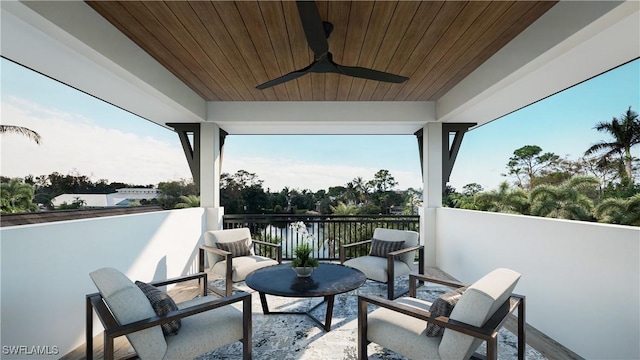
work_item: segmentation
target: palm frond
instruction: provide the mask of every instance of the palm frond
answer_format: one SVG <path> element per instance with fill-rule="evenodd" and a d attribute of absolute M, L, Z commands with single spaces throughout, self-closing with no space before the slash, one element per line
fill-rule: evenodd
<path fill-rule="evenodd" d="M 36 144 L 40 144 L 41 140 L 41 136 L 36 132 L 32 130 L 25 127 L 10 125 L 0 125 L 0 133 L 4 134 L 5 133 L 13 133 L 20 134 L 26 136 L 32 140 L 36 142 Z"/>
<path fill-rule="evenodd" d="M 625 211 L 625 202 L 623 199 L 613 198 L 609 198 L 604 200 L 599 204 L 598 204 L 594 210 L 594 214 L 596 218 L 601 219 L 616 217 L 615 215 L 619 214 L 623 214 Z"/>

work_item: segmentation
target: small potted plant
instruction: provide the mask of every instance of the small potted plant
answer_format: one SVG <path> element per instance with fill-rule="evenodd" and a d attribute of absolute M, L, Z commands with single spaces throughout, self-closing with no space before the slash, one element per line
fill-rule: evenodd
<path fill-rule="evenodd" d="M 302 243 L 294 248 L 294 256 L 291 265 L 298 277 L 310 277 L 314 270 L 319 264 L 317 259 L 312 257 L 313 248 L 312 244 L 314 239 L 313 235 L 309 234 L 307 229 L 304 223 L 300 221 L 290 224 L 291 229 L 302 238 Z"/>

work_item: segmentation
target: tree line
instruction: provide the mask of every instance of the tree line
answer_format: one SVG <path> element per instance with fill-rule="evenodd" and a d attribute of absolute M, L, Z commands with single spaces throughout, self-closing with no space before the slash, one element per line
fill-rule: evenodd
<path fill-rule="evenodd" d="M 343 186 L 337 186 L 315 192 L 308 189 L 304 190 L 285 188 L 278 192 L 271 192 L 262 188 L 263 181 L 259 179 L 258 175 L 241 169 L 234 174 L 222 173 L 221 178 L 221 203 L 227 214 L 252 213 L 296 213 L 314 211 L 321 213 L 331 213 L 337 211 L 347 214 L 385 214 L 390 212 L 392 207 L 405 207 L 404 212 L 413 213 L 414 206 L 418 204 L 421 194 L 420 190 L 394 191 L 397 182 L 388 170 L 383 169 L 375 173 L 373 179 L 366 181 L 359 176 Z M 87 206 L 79 196 L 70 203 L 64 203 L 54 208 L 52 200 L 61 194 L 106 194 L 115 192 L 118 188 L 154 188 L 154 185 L 138 185 L 113 182 L 103 179 L 93 182 L 87 175 L 75 174 L 62 175 L 56 171 L 48 175 L 33 176 L 29 175 L 23 179 L 0 176 L 0 213 L 14 213 L 61 209 L 79 209 Z M 132 202 L 131 205 L 159 205 L 166 209 L 193 207 L 201 206 L 197 187 L 192 180 L 182 179 L 178 181 L 161 182 L 157 186 L 161 195 L 155 199 Z M 1 125 L 0 133 L 16 133 L 26 136 L 38 144 L 43 140 L 38 133 L 28 128 L 10 125 Z"/>
<path fill-rule="evenodd" d="M 134 201 L 130 206 L 151 205 L 157 205 L 167 209 L 185 206 L 178 206 L 181 200 L 181 196 L 188 196 L 197 194 L 197 186 L 190 180 L 182 179 L 178 181 L 161 182 L 157 185 L 149 184 L 133 184 L 118 182 L 111 182 L 106 179 L 101 179 L 94 181 L 88 176 L 75 173 L 65 175 L 55 172 L 47 175 L 34 176 L 30 175 L 23 178 L 11 178 L 0 176 L 0 188 L 1 192 L 0 201 L 2 213 L 15 213 L 45 210 L 57 210 L 80 209 L 86 206 L 80 197 L 69 203 L 63 203 L 57 206 L 52 203 L 53 199 L 62 194 L 109 194 L 123 188 L 156 188 L 160 190 L 161 195 L 155 199 Z"/>
<path fill-rule="evenodd" d="M 558 218 L 640 226 L 640 185 L 636 181 L 639 171 L 638 158 L 633 156 L 632 148 L 640 143 L 640 121 L 637 113 L 629 109 L 619 118 L 614 117 L 610 122 L 599 122 L 594 128 L 610 135 L 611 139 L 598 142 L 586 149 L 583 156 L 576 160 L 564 158 L 552 152 L 543 152 L 542 148 L 536 145 L 526 145 L 515 150 L 506 165 L 507 172 L 502 175 L 512 180 L 501 183 L 498 189 L 486 191 L 477 183 L 466 184 L 460 193 L 448 185 L 443 202 L 445 206 L 468 209 L 531 215 Z"/>
<path fill-rule="evenodd" d="M 526 145 L 515 150 L 506 165 L 505 180 L 497 189 L 486 191 L 479 183 L 466 184 L 460 192 L 448 185 L 443 194 L 443 206 L 484 211 L 490 211 L 640 226 L 640 185 L 636 181 L 639 172 L 638 159 L 631 151 L 640 143 L 640 121 L 636 112 L 629 108 L 623 115 L 608 122 L 598 122 L 593 129 L 607 133 L 611 137 L 588 147 L 581 158 L 574 160 L 564 158 L 552 152 L 544 152 L 538 145 Z M 395 191 L 397 183 L 388 170 L 381 169 L 368 180 L 357 177 L 345 184 L 314 192 L 310 190 L 285 188 L 278 192 L 263 189 L 263 181 L 255 174 L 241 169 L 234 174 L 223 173 L 221 177 L 221 203 L 227 214 L 254 213 L 297 213 L 313 211 L 323 214 L 385 214 L 398 209 L 405 213 L 413 213 L 413 208 L 421 204 L 422 190 L 409 188 L 405 191 Z M 110 193 L 122 187 L 155 187 L 151 185 L 134 185 L 108 181 L 104 179 L 94 182 L 87 176 L 76 174 L 64 175 L 55 173 L 36 177 L 29 175 L 23 179 L 0 177 L 0 203 L 2 213 L 37 211 L 41 209 L 54 209 L 50 200 L 63 193 Z M 161 197 L 148 201 L 140 200 L 140 205 L 153 204 L 168 209 L 199 206 L 198 188 L 191 180 L 183 180 L 157 183 Z M 35 132 L 21 128 L 14 130 L 6 125 L 1 132 L 13 131 L 26 135 L 38 143 L 40 139 Z M 71 204 L 63 204 L 62 208 L 82 208 L 83 203 L 79 200 Z"/>
<path fill-rule="evenodd" d="M 343 186 L 337 186 L 315 192 L 308 189 L 293 189 L 287 187 L 277 192 L 272 192 L 263 188 L 263 180 L 259 179 L 258 175 L 244 170 L 239 170 L 234 174 L 222 173 L 221 178 L 221 203 L 227 214 L 256 213 L 303 213 L 314 211 L 324 214 L 334 213 L 337 208 L 344 213 L 357 214 L 387 214 L 392 207 L 412 206 L 405 209 L 406 213 L 412 213 L 413 206 L 418 204 L 421 193 L 413 189 L 402 191 L 395 190 L 397 182 L 388 170 L 379 170 L 370 181 L 357 177 Z M 159 205 L 166 209 L 193 207 L 201 206 L 197 187 L 192 180 L 185 180 L 162 182 L 156 185 L 139 185 L 113 182 L 103 179 L 94 182 L 87 175 L 73 174 L 63 175 L 56 172 L 48 175 L 35 176 L 29 175 L 23 179 L 0 177 L 2 196 L 2 213 L 12 213 L 45 210 L 54 210 L 52 199 L 63 194 L 105 194 L 112 193 L 121 188 L 158 188 L 161 194 L 158 198 L 150 200 L 142 200 L 132 205 Z M 79 197 L 74 202 L 58 205 L 55 209 L 76 209 L 86 206 Z"/>
<path fill-rule="evenodd" d="M 395 190 L 397 182 L 388 170 L 381 169 L 369 180 L 357 177 L 342 186 L 334 186 L 327 189 L 314 192 L 309 189 L 294 189 L 287 187 L 278 192 L 272 192 L 263 188 L 263 180 L 259 179 L 258 175 L 244 170 L 239 170 L 234 174 L 223 173 L 221 177 L 221 203 L 225 208 L 225 213 L 233 214 L 248 213 L 302 213 L 313 211 L 323 214 L 335 213 L 335 208 L 348 209 L 349 214 L 388 214 L 392 207 L 399 207 L 405 213 L 411 214 L 413 210 L 412 205 L 417 204 L 421 191 L 410 188 L 404 192 Z"/>

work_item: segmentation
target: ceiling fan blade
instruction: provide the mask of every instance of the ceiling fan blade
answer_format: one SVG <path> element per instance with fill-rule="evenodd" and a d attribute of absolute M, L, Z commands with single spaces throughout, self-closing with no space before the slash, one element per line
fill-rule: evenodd
<path fill-rule="evenodd" d="M 306 67 L 287 74 L 259 85 L 255 88 L 262 90 L 300 77 L 310 72 L 319 73 L 336 73 L 354 77 L 377 81 L 396 83 L 401 83 L 409 79 L 407 77 L 366 68 L 360 67 L 343 66 L 335 63 L 331 54 L 328 50 L 328 38 L 334 28 L 330 22 L 322 22 L 319 11 L 314 1 L 296 1 L 296 3 L 309 48 L 314 52 L 314 61 Z"/>
<path fill-rule="evenodd" d="M 325 28 L 323 24 L 317 7 L 314 1 L 297 1 L 296 3 L 309 48 L 314 52 L 315 59 L 319 59 L 328 52 L 328 44 L 327 37 L 325 33 Z"/>
<path fill-rule="evenodd" d="M 306 67 L 306 68 L 294 71 L 277 78 L 268 81 L 255 87 L 258 89 L 261 90 L 292 80 L 293 80 L 304 75 L 308 73 L 311 66 Z"/>
<path fill-rule="evenodd" d="M 339 74 L 371 80 L 386 82 L 397 83 L 401 83 L 409 79 L 403 76 L 398 75 L 375 70 L 367 68 L 346 66 L 335 64 Z"/>

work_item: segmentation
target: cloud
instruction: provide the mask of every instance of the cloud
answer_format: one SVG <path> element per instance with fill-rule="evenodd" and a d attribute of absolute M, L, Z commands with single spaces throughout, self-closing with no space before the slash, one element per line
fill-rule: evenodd
<path fill-rule="evenodd" d="M 190 172 L 179 142 L 169 143 L 131 133 L 96 126 L 90 119 L 80 117 L 74 114 L 43 108 L 20 99 L 12 98 L 2 102 L 2 124 L 24 126 L 36 131 L 42 136 L 42 143 L 38 145 L 23 136 L 15 134 L 3 134 L 1 140 L 2 157 L 1 168 L 3 177 L 23 177 L 27 175 L 47 175 L 53 172 L 58 172 L 63 174 L 74 173 L 90 176 L 93 181 L 101 179 L 139 185 L 156 184 L 161 181 L 175 180 L 191 177 Z"/>
<path fill-rule="evenodd" d="M 19 134 L 4 134 L 0 137 L 2 153 L 0 167 L 2 176 L 15 177 L 46 175 L 53 173 L 88 175 L 94 182 L 104 178 L 110 182 L 121 182 L 138 185 L 156 185 L 160 182 L 191 178 L 191 174 L 178 138 L 172 143 L 158 140 L 145 134 L 138 134 L 98 126 L 90 119 L 71 113 L 41 107 L 36 104 L 17 98 L 2 102 L 2 124 L 24 126 L 36 131 L 43 137 L 40 145 Z M 257 157 L 239 157 L 225 151 L 222 171 L 232 174 L 241 169 L 257 174 L 264 181 L 263 188 L 276 192 L 286 187 L 316 191 L 334 186 L 343 186 L 357 176 L 369 181 L 380 168 L 343 164 L 347 159 L 340 159 L 331 164 L 310 163 L 295 158 L 295 152 L 288 158 L 263 156 Z M 420 172 L 409 172 L 386 167 L 398 182 L 397 188 L 404 189 L 409 187 L 422 188 Z"/>

